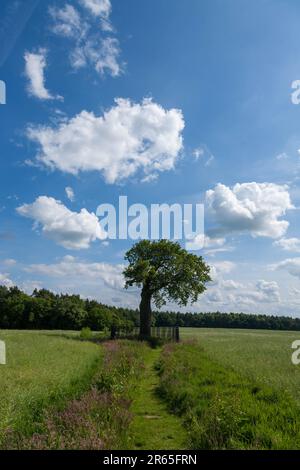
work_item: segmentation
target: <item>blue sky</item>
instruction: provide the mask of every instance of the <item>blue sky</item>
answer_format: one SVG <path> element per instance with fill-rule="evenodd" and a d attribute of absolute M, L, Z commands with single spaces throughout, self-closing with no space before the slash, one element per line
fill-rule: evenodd
<path fill-rule="evenodd" d="M 113 304 L 138 306 L 138 292 L 123 293 L 121 273 L 124 253 L 133 241 L 102 241 L 95 213 L 100 203 L 117 204 L 119 195 L 127 195 L 130 203 L 203 203 L 205 207 L 206 245 L 200 252 L 212 267 L 214 282 L 193 309 L 255 312 L 300 315 L 300 235 L 298 229 L 300 141 L 300 107 L 291 102 L 292 82 L 300 78 L 300 3 L 295 0 L 209 0 L 52 0 L 2 0 L 0 8 L 0 77 L 7 85 L 7 105 L 0 105 L 1 160 L 0 164 L 0 282 L 6 285 L 16 284 L 29 292 L 35 287 L 46 287 L 57 291 L 74 292 Z"/>

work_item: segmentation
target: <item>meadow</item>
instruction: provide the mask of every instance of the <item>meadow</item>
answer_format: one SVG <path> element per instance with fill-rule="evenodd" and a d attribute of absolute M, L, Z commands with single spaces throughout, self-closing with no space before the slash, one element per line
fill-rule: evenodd
<path fill-rule="evenodd" d="M 198 341 L 204 349 L 206 353 L 210 358 L 224 366 L 232 369 L 244 376 L 263 384 L 273 387 L 282 391 L 287 391 L 300 403 L 300 366 L 296 366 L 292 364 L 291 359 L 292 351 L 291 346 L 293 341 L 300 339 L 300 332 L 256 330 L 241 329 L 187 328 L 181 328 L 181 337 L 183 340 L 194 339 Z"/>
<path fill-rule="evenodd" d="M 4 429 L 17 429 L 25 433 L 30 433 L 33 429 L 33 423 L 39 421 L 42 410 L 52 404 L 59 406 L 64 404 L 66 400 L 79 394 L 88 387 L 91 379 L 101 359 L 101 354 L 98 347 L 93 343 L 74 341 L 66 338 L 66 332 L 52 332 L 6 331 L 0 330 L 0 338 L 6 342 L 7 354 L 7 365 L 0 367 L 0 442 Z"/>
<path fill-rule="evenodd" d="M 7 347 L 7 365 L 0 367 L 0 448 L 33 449 L 262 449 L 300 449 L 300 368 L 291 363 L 291 343 L 300 337 L 297 332 L 200 328 L 182 328 L 180 332 L 182 341 L 178 344 L 171 343 L 152 348 L 148 344 L 131 340 L 108 341 L 103 338 L 96 345 L 94 335 L 62 331 L 14 331 L 0 330 L 0 339 L 5 340 Z"/>

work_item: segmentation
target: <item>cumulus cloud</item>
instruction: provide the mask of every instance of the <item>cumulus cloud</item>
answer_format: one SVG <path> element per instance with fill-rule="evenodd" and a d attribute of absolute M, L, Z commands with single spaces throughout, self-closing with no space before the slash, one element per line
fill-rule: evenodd
<path fill-rule="evenodd" d="M 235 249 L 231 246 L 225 246 L 226 240 L 225 238 L 221 237 L 212 238 L 206 235 L 204 239 L 204 254 L 208 256 L 214 257 L 215 256 L 219 253 L 231 252 Z"/>
<path fill-rule="evenodd" d="M 64 293 L 80 295 L 84 298 L 96 299 L 103 303 L 117 305 L 130 308 L 136 308 L 139 301 L 139 293 L 135 290 L 124 290 L 124 279 L 122 273 L 124 269 L 124 264 L 113 264 L 105 262 L 92 262 L 76 257 L 70 256 L 66 256 L 49 264 L 32 264 L 23 267 L 24 274 L 34 278 L 34 281 L 25 281 L 28 286 L 28 292 L 36 284 L 51 290 L 57 293 Z"/>
<path fill-rule="evenodd" d="M 67 173 L 76 174 L 81 171 L 97 171 L 102 173 L 107 183 L 114 183 L 125 179 L 133 175 L 139 170 L 147 176 L 173 169 L 183 145 L 182 132 L 184 128 L 184 123 L 182 112 L 177 109 L 166 110 L 161 106 L 150 99 L 144 99 L 141 104 L 134 103 L 126 99 L 117 99 L 114 106 L 101 116 L 97 116 L 92 112 L 83 111 L 68 121 L 62 121 L 58 127 L 29 127 L 27 134 L 29 139 L 38 143 L 40 150 L 37 157 L 38 161 L 51 168 L 55 168 Z"/>
<path fill-rule="evenodd" d="M 222 293 L 219 289 L 212 289 L 206 293 L 206 301 L 209 303 L 223 303 L 224 299 Z"/>
<path fill-rule="evenodd" d="M 210 275 L 212 280 L 211 285 L 215 285 L 220 284 L 220 283 L 223 279 L 223 275 L 231 272 L 236 268 L 236 264 L 234 262 L 223 260 L 225 261 L 215 261 L 212 265 L 210 262 Z"/>
<path fill-rule="evenodd" d="M 280 300 L 280 296 L 278 283 L 275 281 L 270 281 L 261 280 L 257 281 L 256 286 L 257 292 L 253 291 L 254 298 L 256 301 L 265 302 L 279 302 Z"/>
<path fill-rule="evenodd" d="M 295 277 L 300 278 L 300 257 L 295 257 L 297 258 L 289 258 L 282 261 L 276 264 L 271 265 L 270 268 L 273 270 L 277 270 L 282 269 L 286 270 L 289 274 Z"/>
<path fill-rule="evenodd" d="M 82 261 L 72 256 L 66 256 L 56 264 L 34 264 L 25 268 L 25 271 L 39 275 L 65 279 L 72 279 L 76 278 L 81 283 L 86 282 L 90 283 L 102 281 L 107 286 L 116 289 L 122 289 L 124 286 L 124 279 L 122 273 L 124 269 L 124 265 L 119 264 L 115 265 L 102 262 L 87 263 L 89 262 Z"/>
<path fill-rule="evenodd" d="M 67 4 L 63 8 L 52 7 L 48 10 L 52 20 L 52 32 L 57 35 L 64 37 L 70 40 L 72 46 L 69 54 L 71 66 L 77 69 L 91 65 L 99 74 L 103 75 L 107 73 L 113 77 L 119 76 L 122 72 L 123 66 L 120 62 L 119 57 L 121 52 L 118 39 L 112 35 L 113 28 L 110 22 L 111 5 L 109 0 L 81 0 L 80 3 L 92 16 L 100 20 L 100 25 L 103 33 L 110 33 L 110 35 L 104 37 L 104 34 L 99 34 L 100 28 L 94 28 L 90 20 L 91 18 L 78 11 L 74 6 Z"/>
<path fill-rule="evenodd" d="M 232 251 L 232 247 L 224 247 L 226 240 L 225 238 L 217 236 L 213 237 L 207 235 L 199 234 L 189 243 L 189 249 L 200 250 L 204 249 L 204 254 L 208 255 L 213 256 L 219 252 Z"/>
<path fill-rule="evenodd" d="M 243 288 L 243 284 L 242 284 L 231 279 L 227 279 L 229 280 L 222 280 L 221 284 L 223 288 L 227 289 L 228 290 L 237 290 Z"/>
<path fill-rule="evenodd" d="M 286 251 L 300 253 L 300 239 L 298 238 L 282 238 L 281 240 L 275 241 L 273 245 L 276 246 L 277 246 Z"/>
<path fill-rule="evenodd" d="M 44 234 L 58 244 L 68 249 L 84 249 L 89 248 L 90 244 L 97 239 L 101 240 L 106 238 L 106 234 L 103 231 L 99 223 L 97 216 L 93 213 L 88 212 L 86 209 L 82 209 L 79 213 L 71 211 L 60 202 L 51 197 L 43 196 L 39 196 L 33 204 L 25 204 L 19 207 L 17 211 L 20 215 L 35 220 L 35 229 L 40 225 Z"/>
<path fill-rule="evenodd" d="M 277 304 L 281 302 L 280 290 L 277 282 L 273 281 L 260 280 L 255 283 L 251 283 L 243 284 L 230 279 L 226 280 L 220 279 L 206 295 L 205 293 L 205 300 L 209 303 L 218 303 L 232 310 L 240 310 L 245 307 L 249 307 L 257 311 L 259 304 Z"/>
<path fill-rule="evenodd" d="M 47 89 L 45 85 L 45 71 L 47 64 L 46 57 L 47 51 L 44 49 L 40 49 L 37 53 L 26 52 L 24 57 L 25 61 L 25 74 L 28 80 L 28 90 L 29 94 L 41 100 L 63 99 L 58 96 L 53 96 Z"/>
<path fill-rule="evenodd" d="M 65 190 L 66 195 L 68 199 L 72 202 L 74 202 L 75 198 L 75 196 L 73 188 L 69 187 L 66 187 Z"/>
<path fill-rule="evenodd" d="M 253 182 L 249 183 L 237 184 L 231 188 L 219 183 L 214 189 L 206 192 L 206 204 L 214 216 L 218 226 L 213 232 L 216 234 L 223 235 L 235 233 L 249 233 L 254 237 L 261 236 L 273 238 L 278 238 L 284 235 L 289 225 L 288 221 L 279 219 L 285 215 L 288 210 L 293 208 L 287 186 L 270 183 L 260 183 Z"/>
<path fill-rule="evenodd" d="M 236 266 L 237 265 L 233 262 L 229 261 L 219 261 L 213 263 L 213 267 L 217 272 L 222 273 L 228 273 L 232 271 Z"/>
<path fill-rule="evenodd" d="M 214 238 L 209 236 L 205 235 L 204 240 L 204 247 L 207 248 L 218 248 L 222 247 L 225 243 L 226 242 L 225 238 L 219 237 Z"/>

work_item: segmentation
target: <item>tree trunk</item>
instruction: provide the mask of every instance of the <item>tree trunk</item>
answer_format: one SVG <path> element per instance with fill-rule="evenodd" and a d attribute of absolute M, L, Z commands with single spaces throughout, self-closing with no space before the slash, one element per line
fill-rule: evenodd
<path fill-rule="evenodd" d="M 140 334 L 141 338 L 149 338 L 151 335 L 152 312 L 151 309 L 151 294 L 147 286 L 144 285 L 142 289 L 140 307 Z"/>

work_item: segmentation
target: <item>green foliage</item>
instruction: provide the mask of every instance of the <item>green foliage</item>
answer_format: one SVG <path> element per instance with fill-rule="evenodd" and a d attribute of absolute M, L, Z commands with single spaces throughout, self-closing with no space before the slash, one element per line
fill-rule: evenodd
<path fill-rule="evenodd" d="M 267 315 L 236 313 L 207 312 L 205 313 L 185 313 L 164 311 L 166 312 L 154 312 L 155 326 L 174 326 L 198 328 L 218 328 L 241 329 L 289 330 L 298 331 L 300 330 L 300 318 L 292 318 L 287 316 Z"/>
<path fill-rule="evenodd" d="M 88 340 L 92 339 L 93 335 L 93 334 L 90 328 L 89 327 L 85 327 L 84 329 L 83 327 L 80 333 L 80 338 L 83 340 Z"/>
<path fill-rule="evenodd" d="M 35 290 L 31 296 L 24 293 L 16 287 L 9 289 L 0 285 L 0 328 L 7 329 L 39 329 L 80 330 L 87 327 L 95 331 L 101 331 L 111 328 L 112 324 L 116 324 L 120 327 L 130 327 L 138 325 L 138 315 L 136 311 L 121 308 L 109 307 L 93 300 L 85 300 L 76 295 L 57 295 L 44 289 L 40 290 Z"/>
<path fill-rule="evenodd" d="M 167 300 L 175 302 L 183 306 L 189 302 L 193 303 L 197 301 L 200 294 L 204 292 L 206 283 L 211 280 L 209 276 L 209 266 L 205 264 L 202 258 L 188 252 L 184 249 L 178 243 L 167 240 L 152 241 L 148 240 L 142 240 L 134 245 L 126 254 L 124 258 L 128 261 L 129 265 L 124 271 L 126 283 L 126 288 L 135 285 L 139 287 L 146 286 L 148 291 L 151 295 L 154 302 L 157 307 L 165 305 Z"/>
<path fill-rule="evenodd" d="M 143 365 L 146 348 L 146 344 L 142 342 L 123 340 L 106 343 L 106 353 L 104 365 L 104 368 L 100 371 L 95 380 L 95 384 L 98 390 L 105 391 L 132 399 L 135 392 L 135 386 L 137 383 L 143 370 Z"/>
<path fill-rule="evenodd" d="M 190 433 L 190 441 L 192 449 L 300 449 L 300 411 L 298 406 L 287 392 L 274 389 L 263 384 L 258 383 L 242 375 L 211 360 L 197 343 L 186 343 L 178 345 L 169 345 L 165 347 L 159 366 L 160 382 L 160 394 L 166 400 L 173 411 L 182 416 Z"/>

